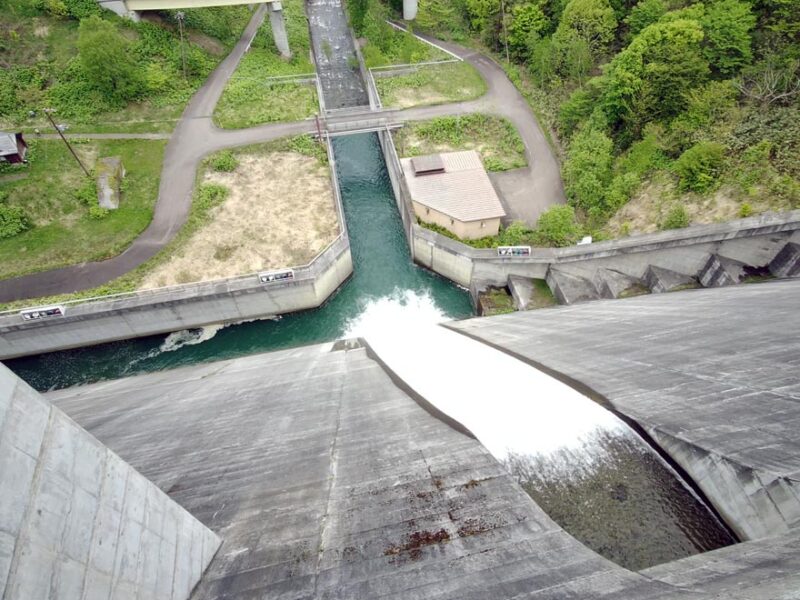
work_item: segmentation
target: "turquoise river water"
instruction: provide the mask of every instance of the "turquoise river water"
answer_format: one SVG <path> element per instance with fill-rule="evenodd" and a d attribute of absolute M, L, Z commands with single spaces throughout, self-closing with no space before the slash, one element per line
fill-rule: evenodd
<path fill-rule="evenodd" d="M 7 361 L 6 365 L 38 390 L 46 390 L 202 362 L 229 358 L 266 351 L 329 341 L 342 337 L 375 305 L 390 303 L 400 310 L 404 307 L 436 313 L 442 318 L 458 319 L 470 316 L 472 311 L 468 293 L 448 281 L 412 263 L 390 182 L 376 134 L 369 133 L 335 138 L 333 145 L 354 266 L 354 275 L 322 308 L 286 315 L 274 320 L 257 321 L 217 329 L 213 328 L 111 343 Z"/>

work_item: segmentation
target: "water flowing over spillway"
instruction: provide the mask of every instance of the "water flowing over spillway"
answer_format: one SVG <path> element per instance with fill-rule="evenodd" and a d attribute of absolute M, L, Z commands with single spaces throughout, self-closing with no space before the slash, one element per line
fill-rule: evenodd
<path fill-rule="evenodd" d="M 629 569 L 637 570 L 731 544 L 734 540 L 697 497 L 638 435 L 613 414 L 565 384 L 512 357 L 448 329 L 397 312 L 391 320 L 365 313 L 349 332 L 363 337 L 384 364 L 427 402 L 468 429 L 501 462 L 527 492 L 563 528 L 598 553 Z"/>

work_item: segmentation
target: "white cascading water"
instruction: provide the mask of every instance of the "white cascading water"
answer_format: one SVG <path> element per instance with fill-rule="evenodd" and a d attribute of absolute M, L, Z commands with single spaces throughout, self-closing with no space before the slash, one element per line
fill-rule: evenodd
<path fill-rule="evenodd" d="M 554 476 L 563 475 L 562 468 L 572 473 L 589 468 L 606 457 L 602 437 L 610 435 L 626 435 L 625 426 L 617 417 L 565 384 L 510 356 L 438 325 L 448 319 L 429 295 L 406 290 L 387 297 L 369 301 L 362 313 L 348 325 L 345 337 L 363 337 L 388 367 L 424 398 L 469 429 L 497 459 L 504 461 L 513 455 L 552 455 Z M 570 455 L 569 461 L 559 460 Z"/>

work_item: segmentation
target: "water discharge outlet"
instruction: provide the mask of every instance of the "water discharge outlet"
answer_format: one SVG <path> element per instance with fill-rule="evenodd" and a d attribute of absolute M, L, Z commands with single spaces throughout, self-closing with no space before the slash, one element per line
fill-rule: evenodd
<path fill-rule="evenodd" d="M 667 464 L 618 417 L 562 382 L 506 354 L 425 320 L 367 315 L 348 332 L 363 337 L 382 364 L 427 403 L 471 432 L 508 470 L 533 500 L 569 533 L 601 555 L 629 569 L 637 570 L 735 543 L 725 528 Z"/>

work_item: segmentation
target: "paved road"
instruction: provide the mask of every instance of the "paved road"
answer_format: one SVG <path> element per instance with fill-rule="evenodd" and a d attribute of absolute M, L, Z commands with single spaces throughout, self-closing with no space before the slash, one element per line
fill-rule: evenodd
<path fill-rule="evenodd" d="M 509 120 L 517 129 L 524 143 L 528 167 L 489 175 L 504 201 L 511 220 L 521 220 L 534 225 L 542 211 L 553 205 L 566 203 L 559 164 L 538 122 L 526 100 L 508 78 L 501 66 L 487 56 L 455 44 L 440 41 L 424 35 L 419 35 L 457 55 L 476 68 L 487 83 L 488 93 L 475 101 L 453 105 L 444 105 L 403 111 L 408 119 L 422 119 L 451 114 L 467 114 L 473 112 L 481 112 L 499 115 Z"/>
<path fill-rule="evenodd" d="M 221 130 L 212 123 L 213 111 L 224 89 L 264 18 L 266 9 L 263 4 L 257 10 L 231 54 L 221 63 L 191 100 L 170 139 L 165 152 L 158 198 L 150 226 L 121 254 L 108 260 L 85 263 L 0 281 L 0 302 L 75 292 L 99 286 L 132 270 L 156 254 L 176 235 L 188 217 L 197 169 L 202 157 L 222 149 L 261 142 L 316 131 L 314 120 L 269 124 L 241 130 Z M 487 82 L 489 93 L 475 101 L 381 112 L 380 117 L 395 122 L 430 119 L 439 116 L 486 112 L 505 117 L 516 126 L 525 145 L 529 167 L 490 175 L 504 200 L 510 220 L 519 219 L 533 224 L 544 209 L 553 204 L 565 202 L 559 166 L 538 123 L 525 100 L 494 61 L 474 51 L 453 44 L 436 42 L 475 66 Z M 85 139 L 162 139 L 160 134 L 70 134 Z"/>

